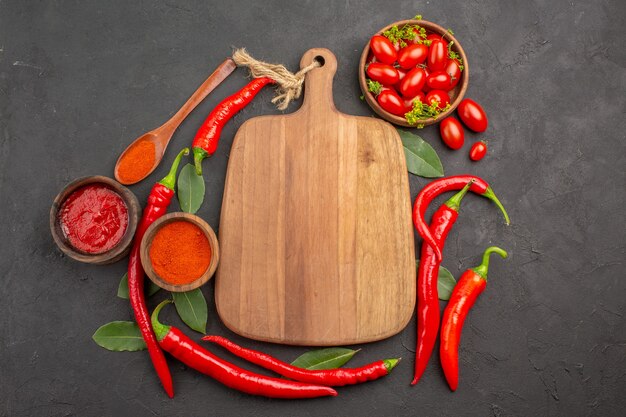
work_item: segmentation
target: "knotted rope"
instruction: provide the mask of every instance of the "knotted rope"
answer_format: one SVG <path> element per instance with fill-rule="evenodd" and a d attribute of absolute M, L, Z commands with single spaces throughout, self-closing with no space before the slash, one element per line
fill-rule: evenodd
<path fill-rule="evenodd" d="M 234 51 L 232 57 L 237 66 L 244 66 L 248 67 L 252 76 L 256 78 L 263 77 L 268 77 L 275 81 L 278 85 L 277 94 L 271 101 L 277 105 L 278 110 L 285 110 L 292 99 L 299 99 L 302 92 L 302 88 L 305 78 L 305 74 L 315 68 L 320 66 L 319 62 L 315 60 L 310 64 L 294 74 L 288 70 L 283 65 L 268 63 L 255 59 L 248 54 L 244 47 Z"/>

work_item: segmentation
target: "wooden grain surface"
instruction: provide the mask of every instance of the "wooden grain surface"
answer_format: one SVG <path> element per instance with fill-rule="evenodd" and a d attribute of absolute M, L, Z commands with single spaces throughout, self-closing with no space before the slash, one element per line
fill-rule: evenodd
<path fill-rule="evenodd" d="M 337 65 L 334 55 L 327 49 L 313 49 L 306 52 L 301 61 L 302 68 L 321 56 L 324 65 L 306 74 L 303 107 L 291 115 L 257 117 L 244 123 L 236 135 L 230 155 L 219 229 L 221 260 L 216 279 L 216 305 L 221 319 L 234 332 L 253 339 L 297 345 L 343 345 L 378 340 L 395 334 L 404 328 L 412 315 L 415 303 L 415 261 L 410 198 L 403 148 L 396 130 L 388 123 L 375 118 L 348 116 L 337 111 L 332 100 L 332 81 Z"/>

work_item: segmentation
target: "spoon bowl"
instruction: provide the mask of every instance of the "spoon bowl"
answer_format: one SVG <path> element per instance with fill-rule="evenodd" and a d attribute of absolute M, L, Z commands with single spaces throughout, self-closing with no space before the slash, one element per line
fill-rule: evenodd
<path fill-rule="evenodd" d="M 172 137 L 175 129 L 163 129 L 167 124 L 144 134 L 131 143 L 122 153 L 117 160 L 114 170 L 114 175 L 117 181 L 124 185 L 130 185 L 138 182 L 145 178 L 153 172 L 160 163 L 162 159 L 168 144 Z M 152 165 L 144 167 L 143 174 L 140 178 L 128 178 L 120 173 L 123 159 L 129 155 L 131 149 L 144 143 L 152 144 L 152 146 L 148 145 L 149 149 L 153 147 L 154 157 Z M 145 161 L 149 163 L 150 159 L 146 157 Z"/>
<path fill-rule="evenodd" d="M 121 154 L 116 163 L 114 170 L 114 175 L 116 180 L 125 185 L 129 185 L 134 184 L 144 179 L 155 170 L 160 163 L 167 147 L 175 131 L 182 122 L 200 102 L 228 76 L 234 71 L 236 65 L 231 58 L 227 58 L 203 83 L 192 95 L 182 107 L 166 122 L 161 126 L 140 136 L 127 147 Z M 146 160 L 146 165 L 139 167 L 134 163 L 134 168 L 138 168 L 142 175 L 131 178 L 126 178 L 120 175 L 120 167 L 124 158 L 128 156 L 130 151 L 133 147 L 148 143 L 147 148 L 142 150 L 141 153 L 154 149 L 154 159 L 151 165 L 149 159 Z"/>

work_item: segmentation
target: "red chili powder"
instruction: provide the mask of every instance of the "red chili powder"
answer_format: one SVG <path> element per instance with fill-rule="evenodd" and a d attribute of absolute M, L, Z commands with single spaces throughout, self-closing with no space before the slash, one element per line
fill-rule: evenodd
<path fill-rule="evenodd" d="M 190 283 L 203 275 L 209 266 L 211 258 L 211 250 L 209 242 L 202 230 L 194 224 L 186 221 L 174 221 L 160 228 L 155 235 L 149 249 L 149 254 L 152 265 L 157 275 L 170 284 L 177 285 Z"/>
<path fill-rule="evenodd" d="M 140 140 L 131 146 L 120 161 L 118 168 L 118 176 L 121 182 L 126 183 L 133 183 L 137 182 L 145 177 L 154 165 L 156 155 L 155 154 L 155 144 L 149 140 Z"/>
<path fill-rule="evenodd" d="M 91 184 L 77 189 L 66 198 L 59 211 L 58 217 L 63 234 L 72 247 L 80 251 L 91 254 L 97 254 L 105 252 L 116 246 L 122 239 L 127 229 L 129 220 L 127 206 L 119 194 L 102 184 Z"/>

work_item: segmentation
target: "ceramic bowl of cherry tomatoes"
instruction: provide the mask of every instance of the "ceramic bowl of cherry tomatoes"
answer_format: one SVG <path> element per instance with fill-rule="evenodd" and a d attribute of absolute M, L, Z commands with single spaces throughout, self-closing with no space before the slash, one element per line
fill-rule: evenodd
<path fill-rule="evenodd" d="M 461 101 L 467 89 L 469 78 L 469 70 L 465 52 L 451 31 L 431 22 L 423 20 L 404 20 L 390 24 L 379 31 L 369 40 L 362 53 L 359 65 L 359 82 L 365 100 L 376 113 L 384 119 L 396 125 L 412 127 L 420 127 L 437 123 L 452 113 Z"/>

